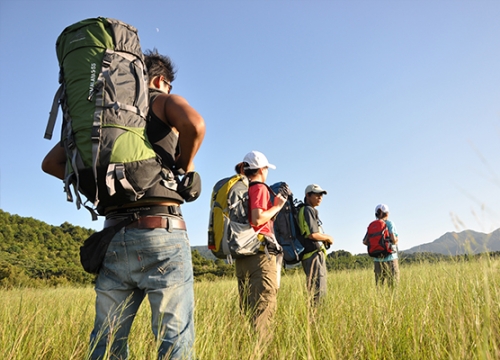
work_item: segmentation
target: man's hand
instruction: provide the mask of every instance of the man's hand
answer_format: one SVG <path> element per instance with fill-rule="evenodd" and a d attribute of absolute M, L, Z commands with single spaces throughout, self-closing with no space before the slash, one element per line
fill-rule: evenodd
<path fill-rule="evenodd" d="M 286 183 L 282 183 L 279 189 L 278 190 L 278 194 L 282 195 L 285 199 L 292 195 L 291 189 L 289 187 Z"/>

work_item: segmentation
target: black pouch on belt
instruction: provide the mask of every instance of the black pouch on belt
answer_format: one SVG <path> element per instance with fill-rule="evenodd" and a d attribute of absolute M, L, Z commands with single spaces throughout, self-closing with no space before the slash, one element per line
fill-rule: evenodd
<path fill-rule="evenodd" d="M 98 274 L 110 243 L 115 234 L 122 228 L 136 220 L 135 216 L 129 216 L 115 225 L 105 228 L 102 230 L 93 234 L 85 240 L 84 244 L 80 248 L 80 261 L 85 271 L 92 274 Z"/>
<path fill-rule="evenodd" d="M 196 172 L 192 171 L 185 174 L 181 181 L 178 183 L 177 190 L 178 194 L 187 202 L 191 202 L 196 200 L 200 196 L 201 192 L 201 179 L 200 175 Z"/>

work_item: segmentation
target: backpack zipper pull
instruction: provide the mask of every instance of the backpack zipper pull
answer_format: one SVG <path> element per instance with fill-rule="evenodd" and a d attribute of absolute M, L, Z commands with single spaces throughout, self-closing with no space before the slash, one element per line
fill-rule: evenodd
<path fill-rule="evenodd" d="M 89 95 L 87 99 L 88 101 L 92 101 L 94 96 L 99 90 L 102 86 L 102 83 L 96 83 Z"/>

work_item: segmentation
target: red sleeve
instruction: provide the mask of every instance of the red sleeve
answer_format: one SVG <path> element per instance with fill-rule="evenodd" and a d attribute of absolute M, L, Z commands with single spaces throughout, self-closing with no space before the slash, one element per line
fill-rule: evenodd
<path fill-rule="evenodd" d="M 260 209 L 265 210 L 269 209 L 272 205 L 270 202 L 270 196 L 269 191 L 266 185 L 262 184 L 255 184 L 257 185 L 250 186 L 248 191 L 249 195 L 249 204 L 250 214 L 253 209 Z"/>

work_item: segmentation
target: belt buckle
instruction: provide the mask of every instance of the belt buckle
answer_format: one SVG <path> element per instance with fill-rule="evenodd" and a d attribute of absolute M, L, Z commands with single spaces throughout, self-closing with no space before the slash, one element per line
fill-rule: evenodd
<path fill-rule="evenodd" d="M 170 232 L 174 230 L 186 230 L 186 227 L 185 222 L 182 218 L 171 216 L 166 216 L 167 224 L 167 226 L 166 230 Z"/>

